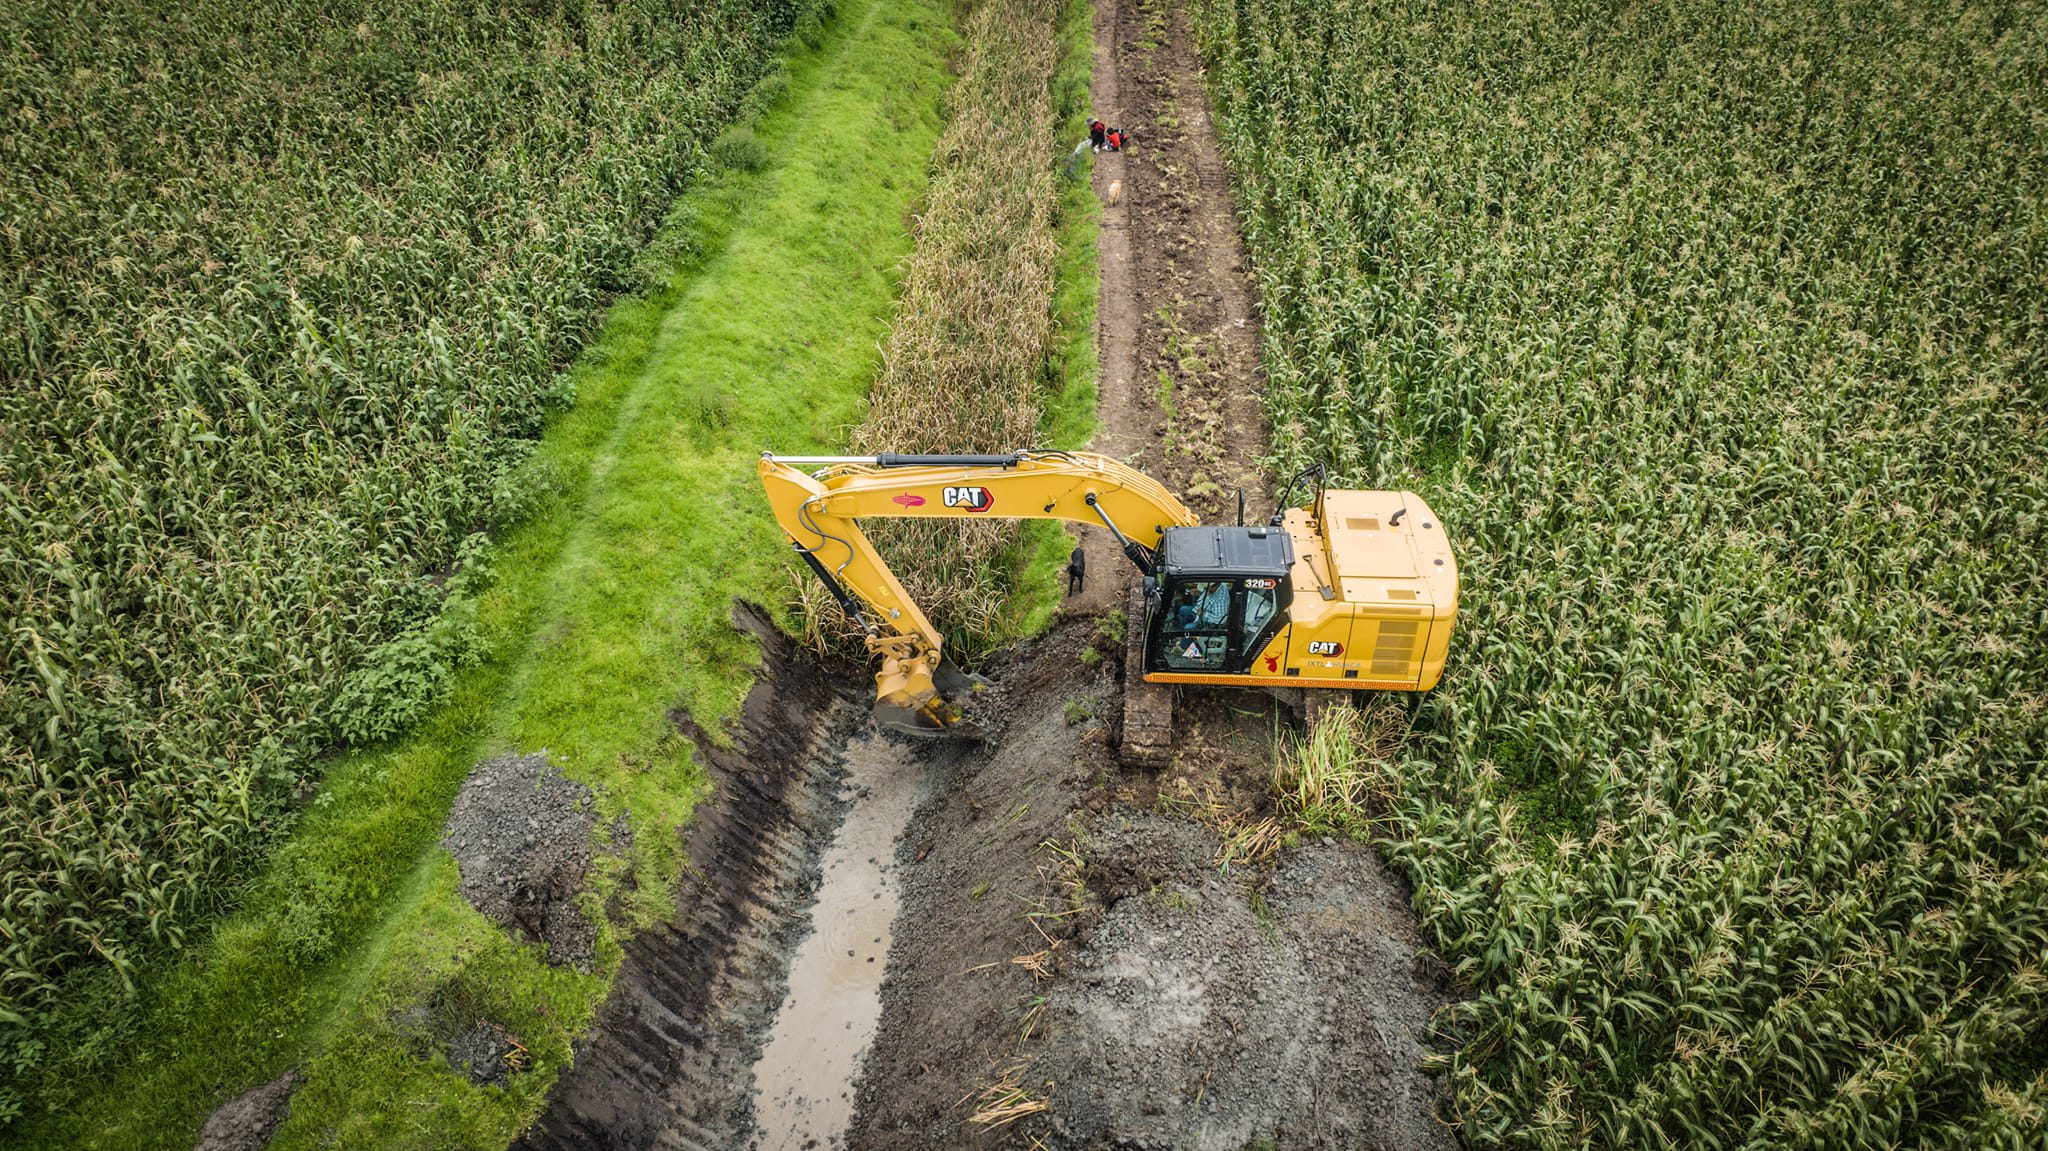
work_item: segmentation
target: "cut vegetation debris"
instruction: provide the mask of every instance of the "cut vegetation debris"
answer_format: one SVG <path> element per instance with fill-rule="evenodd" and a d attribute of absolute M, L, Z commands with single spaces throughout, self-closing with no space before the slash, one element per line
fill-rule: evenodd
<path fill-rule="evenodd" d="M 1467 1142 L 1528 1147 L 2041 1147 L 2048 1136 L 2048 629 L 2048 135 L 2048 6 L 1951 3 L 1619 6 L 1239 0 L 1198 5 L 1222 123 L 1243 184 L 1246 228 L 1265 302 L 1276 450 L 1289 465 L 1321 456 L 1349 480 L 1413 481 L 1459 529 L 1467 593 L 1455 674 L 1423 701 L 1405 751 L 1387 761 L 1394 845 L 1430 934 L 1476 994 L 1456 1011 L 1464 1045 L 1450 1063 Z"/>

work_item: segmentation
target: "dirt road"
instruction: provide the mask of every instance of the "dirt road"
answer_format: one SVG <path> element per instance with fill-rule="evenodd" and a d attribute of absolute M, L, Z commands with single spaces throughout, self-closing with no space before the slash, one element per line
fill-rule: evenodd
<path fill-rule="evenodd" d="M 1135 135 L 1125 152 L 1097 154 L 1091 179 L 1104 205 L 1100 244 L 1098 432 L 1092 449 L 1116 456 L 1168 483 L 1207 522 L 1227 522 L 1236 515 L 1235 491 L 1244 490 L 1249 516 L 1269 513 L 1275 494 L 1258 464 L 1270 431 L 1261 399 L 1256 302 L 1230 196 L 1228 173 L 1217 144 L 1185 18 L 1166 5 L 1104 0 L 1096 5 L 1096 47 L 1091 89 L 1096 115 Z M 1085 531 L 1090 571 L 1104 574 L 1071 609 L 1085 615 L 1121 605 L 1130 567 L 1105 531 Z M 1110 204 L 1112 186 L 1121 186 L 1118 202 Z"/>

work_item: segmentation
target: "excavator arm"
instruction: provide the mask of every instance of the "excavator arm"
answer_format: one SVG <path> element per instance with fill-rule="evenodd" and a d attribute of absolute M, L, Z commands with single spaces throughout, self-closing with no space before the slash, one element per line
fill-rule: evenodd
<path fill-rule="evenodd" d="M 857 522 L 865 518 L 1027 518 L 1064 520 L 1104 527 L 1114 534 L 1133 563 L 1149 575 L 1165 529 L 1198 523 L 1192 512 L 1156 481 L 1109 457 L 1096 454 L 1028 451 L 997 455 L 762 456 L 758 469 L 771 507 L 790 544 L 867 634 L 868 649 L 884 661 L 877 675 L 877 716 L 890 727 L 921 732 L 943 731 L 960 722 L 959 702 L 975 682 L 945 658 L 942 638 L 873 547 Z"/>

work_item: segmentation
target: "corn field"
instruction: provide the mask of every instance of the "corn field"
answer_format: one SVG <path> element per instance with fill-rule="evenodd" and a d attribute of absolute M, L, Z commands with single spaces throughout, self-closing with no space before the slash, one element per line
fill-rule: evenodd
<path fill-rule="evenodd" d="M 1391 852 L 1408 870 L 1425 927 L 1470 992 L 1444 1019 L 1455 1119 L 1475 1147 L 2034 1148 L 2048 1145 L 2048 199 L 2048 7 L 2027 3 L 1676 0 L 1659 5 L 1341 0 L 1201 0 L 1200 31 L 1262 297 L 1279 472 L 1325 457 L 1346 483 L 1425 490 L 1461 549 L 1464 609 L 1448 672 L 1390 765 Z"/>
<path fill-rule="evenodd" d="M 560 375 L 612 294 L 634 282 L 635 257 L 790 31 L 816 13 L 808 0 L 570 0 L 489 5 L 279 0 L 259 5 L 128 0 L 86 6 L 32 2 L 0 7 L 0 532 L 0 1057 L 14 1071 L 34 1066 L 34 1019 L 68 975 L 111 966 L 125 980 L 139 952 L 179 946 L 283 814 L 280 802 L 322 746 L 389 733 L 388 715 L 446 674 L 427 642 L 447 571 L 520 506 L 507 477 L 561 392 Z"/>

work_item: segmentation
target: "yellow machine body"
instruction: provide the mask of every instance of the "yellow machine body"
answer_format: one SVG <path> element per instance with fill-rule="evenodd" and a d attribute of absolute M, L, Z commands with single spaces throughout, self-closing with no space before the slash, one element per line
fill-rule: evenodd
<path fill-rule="evenodd" d="M 1458 579 L 1456 563 L 1440 520 L 1421 497 L 1409 491 L 1328 491 L 1313 508 L 1285 510 L 1283 524 L 1293 544 L 1289 602 L 1284 605 L 1286 621 L 1243 672 L 1201 673 L 1148 670 L 1144 678 L 1154 682 L 1377 690 L 1430 690 L 1440 681 L 1457 611 Z"/>
<path fill-rule="evenodd" d="M 1106 527 L 1146 577 L 1129 667 L 1150 682 L 1368 690 L 1428 690 L 1442 674 L 1457 607 L 1457 569 L 1442 525 L 1421 497 L 1409 492 L 1324 491 L 1310 507 L 1287 509 L 1269 526 L 1202 527 L 1188 508 L 1157 482 L 1112 458 L 1089 453 L 1020 452 L 997 456 L 761 457 L 764 490 L 788 541 L 868 635 L 868 648 L 883 660 L 877 678 L 877 712 L 891 725 L 908 730 L 947 730 L 960 722 L 959 701 L 976 683 L 944 657 L 942 638 L 859 528 L 861 518 L 1047 518 Z"/>

